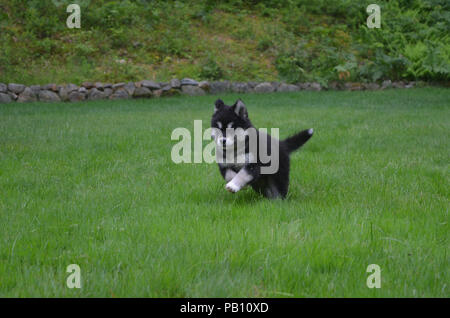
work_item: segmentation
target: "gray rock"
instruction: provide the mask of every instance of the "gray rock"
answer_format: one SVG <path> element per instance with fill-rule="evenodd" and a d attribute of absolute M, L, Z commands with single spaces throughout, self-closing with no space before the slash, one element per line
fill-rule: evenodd
<path fill-rule="evenodd" d="M 104 91 L 105 97 L 109 97 L 113 92 L 112 88 L 104 88 L 103 93 Z"/>
<path fill-rule="evenodd" d="M 264 83 L 261 83 L 256 86 L 255 85 L 254 91 L 258 93 L 267 93 L 274 92 L 275 90 L 271 83 L 267 82 L 262 82 Z"/>
<path fill-rule="evenodd" d="M 194 96 L 205 95 L 205 94 L 204 90 L 198 87 L 199 86 L 189 85 L 182 85 L 182 93 L 187 95 Z"/>
<path fill-rule="evenodd" d="M 253 88 L 249 85 L 247 84 L 245 88 L 244 94 L 245 93 L 254 93 L 254 88 Z"/>
<path fill-rule="evenodd" d="M 302 90 L 308 90 L 310 88 L 311 84 L 311 83 L 306 82 L 304 83 L 298 83 L 299 88 Z"/>
<path fill-rule="evenodd" d="M 405 86 L 404 82 L 403 81 L 399 81 L 397 82 L 393 82 L 392 85 L 393 88 L 404 88 Z"/>
<path fill-rule="evenodd" d="M 0 83 L 0 93 L 6 93 L 7 91 L 7 85 L 3 83 Z"/>
<path fill-rule="evenodd" d="M 179 79 L 172 79 L 170 82 L 171 87 L 174 88 L 181 88 L 181 83 Z"/>
<path fill-rule="evenodd" d="M 163 93 L 162 89 L 158 89 L 160 90 L 155 90 L 153 91 L 153 95 L 158 98 L 161 97 L 162 93 Z"/>
<path fill-rule="evenodd" d="M 128 99 L 130 97 L 127 91 L 123 88 L 120 88 L 115 91 L 114 92 L 110 97 L 109 95 L 109 99 L 115 99 L 113 100 L 120 99 Z"/>
<path fill-rule="evenodd" d="M 161 88 L 163 92 L 166 92 L 171 90 L 172 88 L 170 84 L 166 84 L 168 85 L 161 86 L 163 87 Z"/>
<path fill-rule="evenodd" d="M 140 82 L 141 84 L 141 86 L 146 87 L 150 89 L 159 89 L 161 88 L 160 84 L 150 80 L 144 80 Z"/>
<path fill-rule="evenodd" d="M 48 90 L 41 90 L 39 93 L 39 99 L 40 101 L 49 102 L 56 102 L 61 101 L 61 98 L 55 92 Z"/>
<path fill-rule="evenodd" d="M 380 85 L 376 83 L 367 83 L 363 84 L 363 85 L 366 90 L 378 90 L 380 87 Z"/>
<path fill-rule="evenodd" d="M 74 84 L 68 84 L 59 88 L 59 95 L 62 101 L 70 101 L 69 96 L 71 92 L 76 91 L 78 90 L 78 86 Z"/>
<path fill-rule="evenodd" d="M 299 83 L 297 84 L 300 89 L 303 90 L 320 91 L 322 90 L 322 87 L 319 83 L 315 82 L 309 83 L 310 82 L 307 82 L 303 83 Z"/>
<path fill-rule="evenodd" d="M 215 94 L 223 93 L 228 92 L 231 90 L 231 86 L 229 81 L 216 81 L 211 83 L 210 84 L 210 93 Z"/>
<path fill-rule="evenodd" d="M 381 89 L 391 88 L 392 86 L 392 81 L 390 80 L 386 80 L 382 82 Z"/>
<path fill-rule="evenodd" d="M 105 93 L 96 88 L 91 88 L 93 89 L 90 89 L 88 94 L 87 97 L 88 100 L 94 100 L 105 99 L 106 97 Z"/>
<path fill-rule="evenodd" d="M 30 89 L 37 95 L 38 95 L 40 90 L 41 90 L 41 86 L 39 85 L 33 85 L 29 87 L 31 88 Z"/>
<path fill-rule="evenodd" d="M 198 84 L 198 82 L 192 79 L 188 78 L 185 78 L 181 80 L 181 86 L 188 85 L 193 86 L 197 86 Z"/>
<path fill-rule="evenodd" d="M 207 81 L 203 81 L 199 82 L 198 86 L 205 91 L 208 92 L 210 91 L 210 83 Z"/>
<path fill-rule="evenodd" d="M 322 89 L 321 85 L 319 83 L 315 82 L 313 83 L 311 83 L 309 89 L 310 90 L 317 91 L 321 91 Z"/>
<path fill-rule="evenodd" d="M 94 85 L 94 87 L 98 89 L 98 90 L 102 90 L 104 88 L 103 83 L 99 82 L 96 82 Z"/>
<path fill-rule="evenodd" d="M 145 98 L 150 97 L 152 96 L 152 92 L 149 88 L 145 87 L 137 87 L 134 91 L 134 92 L 133 96 L 137 98 Z"/>
<path fill-rule="evenodd" d="M 271 82 L 271 83 L 274 88 L 276 92 L 278 88 L 282 83 L 278 82 Z"/>
<path fill-rule="evenodd" d="M 125 83 L 121 82 L 122 83 L 117 83 L 112 85 L 112 89 L 115 90 L 121 88 L 125 86 Z"/>
<path fill-rule="evenodd" d="M 342 89 L 342 85 L 338 82 L 337 81 L 333 81 L 329 83 L 328 88 L 332 90 L 338 90 Z"/>
<path fill-rule="evenodd" d="M 19 96 L 14 93 L 9 91 L 7 93 L 11 98 L 13 100 L 17 100 L 18 97 Z"/>
<path fill-rule="evenodd" d="M 406 87 L 404 88 L 413 88 L 415 85 L 415 83 L 416 82 L 412 81 L 410 82 L 404 86 Z"/>
<path fill-rule="evenodd" d="M 76 85 L 71 83 L 66 85 L 68 91 L 71 92 L 78 90 L 78 85 Z"/>
<path fill-rule="evenodd" d="M 363 85 L 362 87 L 361 83 L 355 82 L 348 82 L 344 84 L 345 89 L 347 90 L 354 91 L 358 91 L 363 90 Z"/>
<path fill-rule="evenodd" d="M 60 87 L 56 84 L 52 84 L 54 83 L 50 84 L 47 84 L 42 87 L 43 90 L 50 90 L 54 92 L 58 92 Z"/>
<path fill-rule="evenodd" d="M 71 83 L 69 84 L 68 84 L 64 87 L 66 88 L 68 92 L 70 92 L 78 90 L 79 87 L 76 85 Z"/>
<path fill-rule="evenodd" d="M 89 89 L 95 87 L 95 84 L 92 82 L 87 81 L 85 82 L 84 82 L 80 85 L 86 88 L 87 89 Z"/>
<path fill-rule="evenodd" d="M 68 101 L 69 99 L 69 93 L 70 93 L 67 88 L 67 86 L 62 86 L 59 91 L 59 95 L 62 101 Z"/>
<path fill-rule="evenodd" d="M 257 82 L 251 81 L 247 83 L 249 87 L 253 89 L 254 88 L 260 83 Z"/>
<path fill-rule="evenodd" d="M 7 94 L 3 93 L 0 93 L 0 103 L 8 103 L 13 101 L 11 97 Z"/>
<path fill-rule="evenodd" d="M 104 90 L 106 88 L 112 88 L 113 84 L 109 83 L 104 83 L 103 86 Z"/>
<path fill-rule="evenodd" d="M 25 89 L 25 85 L 21 84 L 11 83 L 9 84 L 8 85 L 8 90 L 14 93 L 15 94 L 19 94 Z"/>
<path fill-rule="evenodd" d="M 295 85 L 291 84 L 289 84 L 283 83 L 279 85 L 277 89 L 278 92 L 291 92 L 298 91 L 299 89 L 299 87 Z"/>
<path fill-rule="evenodd" d="M 231 83 L 231 91 L 235 93 L 244 93 L 248 92 L 249 88 L 247 83 L 243 83 L 233 82 L 235 83 Z"/>
<path fill-rule="evenodd" d="M 125 90 L 127 91 L 128 95 L 132 96 L 136 88 L 133 82 L 128 82 L 124 87 Z"/>
<path fill-rule="evenodd" d="M 85 100 L 85 96 L 87 96 L 83 93 L 81 93 L 77 91 L 71 91 L 68 96 L 68 100 L 71 102 L 76 102 Z"/>
<path fill-rule="evenodd" d="M 35 92 L 29 87 L 26 87 L 23 92 L 19 94 L 17 101 L 20 102 L 33 102 L 37 101 L 37 96 Z"/>
<path fill-rule="evenodd" d="M 82 88 L 81 86 L 78 90 L 78 92 L 85 94 L 88 92 L 87 88 L 82 86 Z"/>

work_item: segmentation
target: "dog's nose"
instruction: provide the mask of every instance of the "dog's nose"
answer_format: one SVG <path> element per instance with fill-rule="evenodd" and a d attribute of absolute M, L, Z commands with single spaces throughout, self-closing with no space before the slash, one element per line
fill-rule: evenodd
<path fill-rule="evenodd" d="M 226 139 L 222 139 L 222 143 L 224 147 L 226 144 Z"/>

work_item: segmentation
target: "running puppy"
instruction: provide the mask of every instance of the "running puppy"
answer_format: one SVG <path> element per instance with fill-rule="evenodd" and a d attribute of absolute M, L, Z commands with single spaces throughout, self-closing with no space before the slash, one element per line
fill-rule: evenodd
<path fill-rule="evenodd" d="M 232 107 L 226 105 L 219 98 L 215 103 L 214 113 L 211 120 L 212 137 L 215 141 L 217 162 L 221 173 L 227 183 L 225 188 L 232 193 L 237 192 L 246 186 L 251 185 L 254 190 L 271 199 L 285 198 L 288 192 L 289 182 L 290 154 L 309 140 L 313 133 L 313 128 L 304 130 L 286 139 L 281 141 L 255 128 L 248 117 L 248 112 L 243 102 L 239 98 Z"/>

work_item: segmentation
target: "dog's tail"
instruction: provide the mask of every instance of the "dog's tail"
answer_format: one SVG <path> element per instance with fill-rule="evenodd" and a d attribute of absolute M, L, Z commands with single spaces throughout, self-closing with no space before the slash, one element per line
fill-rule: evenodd
<path fill-rule="evenodd" d="M 312 128 L 310 128 L 302 131 L 290 137 L 289 137 L 282 141 L 286 147 L 286 148 L 290 154 L 291 153 L 296 150 L 298 149 L 310 139 L 314 132 Z"/>

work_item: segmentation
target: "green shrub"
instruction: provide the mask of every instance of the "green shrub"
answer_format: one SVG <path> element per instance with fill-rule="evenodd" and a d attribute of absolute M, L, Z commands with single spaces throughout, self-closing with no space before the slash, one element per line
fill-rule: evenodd
<path fill-rule="evenodd" d="M 450 2 L 446 0 L 378 0 L 381 10 L 381 29 L 369 29 L 366 25 L 366 6 L 374 1 L 366 0 L 356 2 L 352 0 L 249 0 L 173 0 L 167 1 L 119 0 L 78 0 L 81 7 L 81 29 L 69 29 L 65 26 L 68 15 L 65 9 L 71 0 L 0 0 L 0 81 L 5 82 L 26 79 L 36 83 L 51 80 L 74 81 L 88 76 L 101 78 L 109 74 L 113 77 L 135 78 L 144 74 L 153 78 L 179 76 L 199 77 L 211 79 L 252 80 L 318 81 L 325 84 L 332 80 L 355 81 L 380 81 L 387 79 L 450 81 Z M 91 70 L 72 68 L 70 64 L 73 56 L 85 58 L 90 64 Z M 106 66 L 105 60 L 112 60 L 114 56 L 124 57 L 129 62 L 124 66 Z M 61 69 L 72 70 L 64 73 Z"/>
<path fill-rule="evenodd" d="M 224 77 L 224 73 L 223 69 L 216 63 L 216 61 L 211 57 L 209 57 L 203 61 L 201 65 L 200 76 L 200 78 L 212 80 L 218 80 Z"/>

